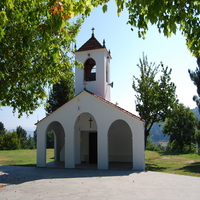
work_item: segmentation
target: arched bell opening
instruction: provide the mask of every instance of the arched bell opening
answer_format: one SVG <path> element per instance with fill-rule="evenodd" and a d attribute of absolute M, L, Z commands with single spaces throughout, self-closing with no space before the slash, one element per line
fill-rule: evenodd
<path fill-rule="evenodd" d="M 88 59 L 87 59 L 84 65 L 84 81 L 95 81 L 96 79 L 96 63 L 94 59 L 90 58 Z"/>
<path fill-rule="evenodd" d="M 128 169 L 132 170 L 133 162 L 132 143 L 132 133 L 130 128 L 128 124 L 123 120 L 115 120 L 111 125 L 108 132 L 108 150 L 109 168 L 112 169 Z"/>

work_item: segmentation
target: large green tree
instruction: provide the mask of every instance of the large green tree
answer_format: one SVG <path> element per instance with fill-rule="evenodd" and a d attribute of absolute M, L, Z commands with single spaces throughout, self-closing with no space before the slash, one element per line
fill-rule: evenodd
<path fill-rule="evenodd" d="M 74 74 L 72 73 L 67 75 L 69 76 L 65 79 L 60 80 L 60 82 L 53 85 L 51 90 L 50 91 L 49 97 L 46 102 L 46 106 L 45 109 L 47 114 L 49 114 L 51 113 L 60 107 L 74 97 Z"/>
<path fill-rule="evenodd" d="M 195 136 L 198 120 L 193 111 L 190 110 L 190 108 L 186 107 L 182 104 L 178 104 L 172 111 L 170 116 L 167 119 L 163 126 L 163 133 L 169 136 L 169 141 L 170 145 L 174 151 L 183 152 L 189 152 L 191 149 L 193 143 L 194 145 L 195 140 Z"/>
<path fill-rule="evenodd" d="M 57 0 L 40 0 L 42 1 L 34 0 L 29 1 L 23 0 L 1 0 L 0 5 L 0 83 L 2 86 L 0 92 L 0 106 L 11 106 L 15 112 L 16 108 L 20 115 L 24 112 L 31 113 L 38 107 L 46 95 L 45 90 L 46 87 L 57 82 L 68 73 L 68 68 L 79 64 L 68 54 L 73 51 L 72 43 L 75 42 L 75 38 L 85 17 L 88 16 L 94 6 L 107 2 L 106 0 L 99 1 L 87 0 L 61 0 L 63 1 Z M 74 20 L 69 21 L 72 17 Z"/>
<path fill-rule="evenodd" d="M 6 134 L 5 133 L 5 128 L 3 123 L 1 121 L 0 124 L 0 135 Z"/>
<path fill-rule="evenodd" d="M 25 130 L 20 126 L 19 125 L 16 129 L 16 132 L 18 136 L 20 143 L 20 148 L 25 149 L 27 148 L 27 134 L 26 130 Z"/>
<path fill-rule="evenodd" d="M 1 0 L 0 6 L 0 83 L 5 86 L 0 89 L 0 106 L 11 106 L 15 112 L 17 109 L 20 117 L 24 111 L 28 114 L 33 112 L 40 104 L 45 97 L 45 87 L 59 81 L 67 72 L 68 67 L 78 64 L 67 54 L 72 51 L 72 45 L 85 18 L 92 12 L 92 8 L 101 4 L 104 12 L 108 9 L 106 3 L 110 0 L 103 0 L 99 1 L 91 0 L 43 0 L 39 1 L 35 0 L 30 1 L 20 0 Z M 126 8 L 129 13 L 128 24 L 138 28 L 139 37 L 144 37 L 150 24 L 154 24 L 158 27 L 158 31 L 163 33 L 167 37 L 179 30 L 185 36 L 187 46 L 194 56 L 200 57 L 199 23 L 200 4 L 198 0 L 156 0 L 152 1 L 142 0 L 116 0 L 116 4 L 118 9 L 118 15 Z M 74 22 L 69 20 L 74 17 Z"/>
<path fill-rule="evenodd" d="M 147 57 L 143 53 L 143 58 L 139 60 L 141 62 L 137 65 L 140 70 L 141 74 L 139 78 L 133 76 L 133 83 L 132 87 L 136 93 L 136 111 L 138 111 L 141 118 L 145 120 L 144 132 L 145 134 L 145 146 L 151 129 L 154 123 L 163 122 L 169 115 L 174 106 L 177 104 L 177 100 L 175 92 L 176 88 L 170 77 L 172 70 L 165 66 L 161 63 L 156 66 L 155 63 L 149 63 Z M 160 75 L 159 79 L 156 78 Z"/>
<path fill-rule="evenodd" d="M 198 106 L 199 110 L 200 113 L 200 56 L 197 60 L 197 62 L 198 68 L 197 66 L 195 71 L 193 71 L 189 69 L 188 71 L 191 79 L 194 84 L 197 88 L 197 92 L 198 96 L 196 95 L 193 96 L 193 100 L 195 101 L 197 106 Z"/>
<path fill-rule="evenodd" d="M 200 57 L 200 34 L 199 30 L 200 18 L 200 4 L 199 0 L 154 0 L 150 1 L 146 0 L 116 0 L 118 8 L 119 15 L 124 9 L 127 9 L 129 14 L 129 18 L 127 23 L 137 28 L 138 28 L 138 33 L 139 37 L 144 37 L 147 31 L 150 24 L 157 26 L 159 32 L 164 34 L 164 36 L 168 37 L 180 30 L 182 34 L 186 39 L 186 43 L 188 48 L 195 57 Z"/>

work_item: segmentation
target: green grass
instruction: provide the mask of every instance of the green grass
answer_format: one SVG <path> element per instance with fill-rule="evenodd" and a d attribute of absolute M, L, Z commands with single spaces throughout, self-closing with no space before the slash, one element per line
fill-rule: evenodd
<path fill-rule="evenodd" d="M 184 175 L 195 176 L 200 177 L 200 156 L 196 154 L 175 154 L 163 152 L 146 151 L 146 169 L 149 171 L 163 172 L 167 173 Z"/>
<path fill-rule="evenodd" d="M 22 150 L 16 150 L 0 151 L 0 165 L 11 165 L 28 166 L 36 166 L 36 152 L 35 148 L 34 150 L 20 149 Z M 53 149 L 47 149 L 47 162 L 49 162 L 53 161 L 54 151 Z"/>
<path fill-rule="evenodd" d="M 176 174 L 186 175 L 200 177 L 200 156 L 196 154 L 176 154 L 150 151 L 146 151 L 146 169 L 149 171 L 162 172 Z M 11 150 L 9 151 L 0 151 L 0 165 L 9 165 L 32 166 L 36 166 L 36 150 Z M 53 161 L 54 151 L 53 149 L 47 149 L 47 162 L 49 162 Z"/>

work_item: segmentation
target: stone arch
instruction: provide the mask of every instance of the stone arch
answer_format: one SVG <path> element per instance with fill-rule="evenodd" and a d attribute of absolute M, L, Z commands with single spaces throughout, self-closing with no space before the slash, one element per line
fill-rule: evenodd
<path fill-rule="evenodd" d="M 98 155 L 97 148 L 97 138 L 98 134 L 97 129 L 97 124 L 95 119 L 93 115 L 89 113 L 85 112 L 83 113 L 81 113 L 77 118 L 75 122 L 74 128 L 75 142 L 75 163 L 76 165 L 85 164 L 97 164 L 97 160 Z"/>
<path fill-rule="evenodd" d="M 94 59 L 92 58 L 88 58 L 84 64 L 84 81 L 95 81 L 96 79 L 96 63 Z"/>
<path fill-rule="evenodd" d="M 133 153 L 132 148 L 133 150 L 132 137 L 132 132 L 130 127 L 126 121 L 119 119 L 117 120 L 115 120 L 110 126 L 108 132 L 108 151 L 109 167 L 114 166 L 112 165 L 122 168 L 128 168 L 132 169 L 133 157 Z"/>
<path fill-rule="evenodd" d="M 54 161 L 63 161 L 64 163 L 65 153 L 65 134 L 64 129 L 62 125 L 62 124 L 57 121 L 52 121 L 54 122 L 51 122 L 48 126 L 46 130 L 46 136 L 48 132 L 48 131 L 52 131 L 54 135 Z"/>

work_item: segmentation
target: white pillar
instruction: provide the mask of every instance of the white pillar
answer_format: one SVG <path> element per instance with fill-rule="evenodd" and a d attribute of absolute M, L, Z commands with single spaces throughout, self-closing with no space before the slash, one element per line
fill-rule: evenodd
<path fill-rule="evenodd" d="M 45 128 L 40 126 L 38 126 L 37 129 L 37 167 L 46 167 L 46 126 Z"/>
<path fill-rule="evenodd" d="M 71 125 L 72 124 L 74 123 L 69 124 L 68 125 L 64 127 L 65 133 L 65 168 L 75 168 L 75 151 L 74 144 L 75 144 L 74 137 L 75 139 L 74 134 L 74 129 L 73 125 Z"/>
<path fill-rule="evenodd" d="M 132 135 L 133 135 L 132 138 L 133 149 L 132 147 L 133 153 L 133 170 L 138 171 L 144 171 L 145 169 L 145 155 L 144 138 L 144 129 L 143 124 L 140 124 L 140 125 L 133 127 L 131 127 Z"/>
<path fill-rule="evenodd" d="M 98 137 L 98 169 L 108 169 L 108 130 L 107 126 L 102 124 L 103 125 L 99 125 L 98 123 L 98 133 L 97 131 Z"/>

